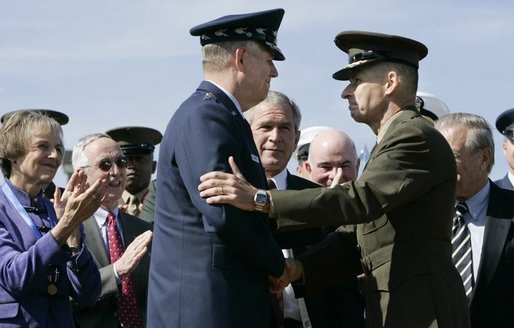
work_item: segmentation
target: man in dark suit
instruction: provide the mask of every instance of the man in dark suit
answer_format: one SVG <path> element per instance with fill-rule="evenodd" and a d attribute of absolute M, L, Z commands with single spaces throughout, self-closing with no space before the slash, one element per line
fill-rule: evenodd
<path fill-rule="evenodd" d="M 341 174 L 340 183 L 355 180 L 358 175 L 360 163 L 354 142 L 347 134 L 339 130 L 330 128 L 326 130 L 319 132 L 312 141 L 309 148 L 308 158 L 306 163 L 305 168 L 309 175 L 309 179 L 323 186 L 327 187 L 331 186 L 339 170 Z"/>
<path fill-rule="evenodd" d="M 470 256 L 471 270 L 461 270 L 464 285 L 469 280 L 466 290 L 469 302 L 472 327 L 512 327 L 514 319 L 514 251 L 514 191 L 502 189 L 487 178 L 494 163 L 494 143 L 491 129 L 485 119 L 477 115 L 465 113 L 454 113 L 441 117 L 434 125 L 447 139 L 455 156 L 457 167 L 457 184 L 456 201 L 467 205 L 468 212 L 463 214 L 466 230 L 462 233 L 470 235 L 471 257 Z M 457 241 L 460 230 L 456 229 L 454 236 L 454 250 L 460 245 Z M 457 263 L 460 259 L 455 251 L 454 259 Z"/>
<path fill-rule="evenodd" d="M 468 309 L 461 279 L 451 259 L 451 222 L 456 184 L 455 161 L 447 142 L 431 123 L 420 115 L 415 106 L 419 61 L 429 52 L 424 45 L 414 40 L 392 35 L 357 31 L 344 31 L 335 38 L 336 45 L 349 54 L 349 64 L 332 76 L 338 80 L 349 80 L 350 84 L 343 90 L 342 97 L 348 100 L 350 112 L 354 120 L 367 124 L 377 136 L 377 142 L 359 179 L 330 188 L 320 188 L 297 191 L 268 191 L 269 201 L 261 210 L 272 217 L 302 220 L 315 217 L 330 224 L 356 224 L 356 232 L 365 274 L 362 287 L 366 302 L 366 320 L 369 327 L 466 327 L 469 323 Z M 277 291 L 291 279 L 304 278 L 302 286 L 306 293 L 353 274 L 349 272 L 343 255 L 327 245 L 313 256 L 317 265 L 296 261 L 287 269 L 288 279 L 272 281 Z M 247 210 L 253 210 L 252 200 L 257 190 L 243 181 L 235 166 L 235 176 L 218 171 L 203 175 L 199 193 L 211 203 L 228 203 Z M 222 187 L 229 191 L 228 195 L 216 195 L 216 189 Z M 348 243 L 349 251 L 356 245 Z"/>
<path fill-rule="evenodd" d="M 508 165 L 508 172 L 503 178 L 494 182 L 500 187 L 506 189 L 514 189 L 514 109 L 509 109 L 498 116 L 496 123 L 496 127 L 498 130 L 504 137 L 502 147 L 503 145 L 503 153 Z"/>
<path fill-rule="evenodd" d="M 276 91 L 269 91 L 266 99 L 243 114 L 250 124 L 257 149 L 268 181 L 272 181 L 277 190 L 285 189 L 296 190 L 319 187 L 319 183 L 327 180 L 321 179 L 315 183 L 289 173 L 287 165 L 298 143 L 300 136 L 301 113 L 296 103 L 284 94 Z M 307 327 L 325 328 L 336 327 L 364 327 L 364 307 L 362 298 L 358 293 L 356 281 L 342 285 L 334 286 L 323 291 L 318 294 L 296 300 L 293 288 L 289 285 L 283 293 L 284 315 L 284 328 Z M 286 257 L 299 256 L 309 245 L 319 242 L 334 229 L 322 226 L 314 220 L 306 224 L 278 219 L 278 229 L 274 233 L 274 237 L 282 248 Z M 336 144 L 340 146 L 339 131 L 332 129 L 327 129 L 332 132 L 326 136 L 330 139 L 329 145 Z M 355 179 L 358 171 L 358 164 L 352 168 L 355 169 L 351 179 Z M 357 161 L 355 148 L 352 156 Z M 324 138 L 320 143 L 325 145 Z M 319 153 L 325 153 L 320 149 Z M 320 134 L 327 132 L 323 130 Z"/>
<path fill-rule="evenodd" d="M 74 147 L 72 159 L 74 169 L 84 168 L 87 178 L 87 184 L 100 178 L 108 181 L 108 189 L 104 198 L 96 200 L 102 204 L 94 215 L 84 222 L 85 242 L 93 257 L 100 271 L 102 290 L 98 301 L 92 307 L 77 309 L 74 316 L 81 327 L 118 327 L 122 326 L 131 327 L 141 327 L 145 324 L 148 278 L 150 259 L 148 249 L 152 235 L 150 224 L 138 218 L 120 211 L 118 207 L 119 201 L 125 187 L 126 171 L 128 160 L 123 154 L 119 145 L 108 135 L 101 133 L 83 137 Z"/>
<path fill-rule="evenodd" d="M 242 113 L 262 101 L 267 95 L 271 79 L 279 75 L 272 60 L 283 60 L 284 56 L 276 44 L 276 37 L 284 12 L 281 8 L 257 13 L 226 16 L 192 28 L 191 35 L 200 36 L 203 55 L 204 80 L 198 88 L 180 107 L 171 118 L 160 146 L 154 231 L 149 288 L 148 321 L 151 327 L 260 327 L 269 327 L 271 323 L 271 300 L 266 281 L 268 275 L 279 277 L 283 274 L 285 263 L 281 250 L 271 236 L 267 215 L 239 210 L 231 206 L 212 206 L 200 197 L 197 190 L 200 175 L 213 170 L 230 170 L 227 158 L 232 155 L 250 182 L 266 189 L 267 183 L 248 123 L 244 120 Z M 265 203 L 265 193 L 256 198 L 255 207 Z"/>
<path fill-rule="evenodd" d="M 120 200 L 120 204 L 123 211 L 127 213 L 140 218 L 151 223 L 153 222 L 153 211 L 148 215 L 142 216 L 145 201 L 150 195 L 151 176 L 155 172 L 157 163 L 154 159 L 154 155 L 155 146 L 159 144 L 162 139 L 162 134 L 158 131 L 152 128 L 135 126 L 113 128 L 105 133 L 109 135 L 119 144 L 124 154 L 130 162 L 127 168 L 127 179 L 125 189 Z"/>

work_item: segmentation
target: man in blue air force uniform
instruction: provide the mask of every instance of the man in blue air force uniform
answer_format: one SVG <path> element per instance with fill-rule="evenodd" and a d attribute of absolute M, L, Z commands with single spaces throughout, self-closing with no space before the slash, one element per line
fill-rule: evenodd
<path fill-rule="evenodd" d="M 197 89 L 177 110 L 168 125 L 160 147 L 157 187 L 153 250 L 149 286 L 148 327 L 271 327 L 271 299 L 266 280 L 268 275 L 279 277 L 284 273 L 284 257 L 271 235 L 267 216 L 257 212 L 242 211 L 230 206 L 212 206 L 199 196 L 197 188 L 201 174 L 214 170 L 230 171 L 227 157 L 232 156 L 249 181 L 260 188 L 268 186 L 248 123 L 241 117 L 243 112 L 265 99 L 272 79 L 279 75 L 272 61 L 285 59 L 276 43 L 276 35 L 284 13 L 281 8 L 257 13 L 225 16 L 190 29 L 190 34 L 200 37 L 203 55 L 204 80 Z M 266 201 L 257 199 L 256 207 Z"/>

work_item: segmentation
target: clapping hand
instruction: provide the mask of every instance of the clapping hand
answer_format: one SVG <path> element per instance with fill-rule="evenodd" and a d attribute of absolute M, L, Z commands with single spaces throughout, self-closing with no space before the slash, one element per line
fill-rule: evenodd
<path fill-rule="evenodd" d="M 87 177 L 82 169 L 73 173 L 63 193 L 57 187 L 54 196 L 54 207 L 58 220 L 58 224 L 50 231 L 57 241 L 62 244 L 73 234 L 75 238 L 78 237 L 78 232 L 74 229 L 78 229 L 81 223 L 92 215 L 98 208 L 101 204 L 106 191 L 106 179 L 98 179 L 92 186 L 87 186 Z"/>

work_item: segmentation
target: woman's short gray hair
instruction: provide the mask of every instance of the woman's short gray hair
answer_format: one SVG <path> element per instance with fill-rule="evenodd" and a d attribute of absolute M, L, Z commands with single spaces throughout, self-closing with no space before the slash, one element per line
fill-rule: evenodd
<path fill-rule="evenodd" d="M 62 129 L 59 123 L 52 118 L 36 111 L 25 110 L 21 110 L 13 113 L 6 117 L 3 124 L 0 129 L 0 140 L 3 140 L 0 144 L 0 165 L 4 173 L 7 177 L 11 176 L 12 162 L 27 153 L 30 146 L 31 138 L 35 133 L 52 134 L 57 133 L 62 141 L 63 138 Z"/>

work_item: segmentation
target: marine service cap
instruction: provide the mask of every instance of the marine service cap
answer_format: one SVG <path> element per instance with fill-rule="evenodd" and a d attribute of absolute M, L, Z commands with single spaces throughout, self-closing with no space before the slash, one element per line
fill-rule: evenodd
<path fill-rule="evenodd" d="M 418 68 L 419 61 L 425 57 L 428 53 L 427 47 L 420 42 L 404 37 L 379 33 L 362 31 L 343 31 L 336 36 L 335 41 L 336 46 L 348 54 L 348 64 L 342 69 L 333 74 L 333 78 L 337 80 L 349 80 L 351 71 L 355 69 L 376 62 L 383 61 L 403 63 Z"/>

